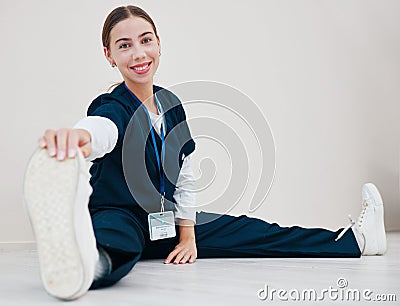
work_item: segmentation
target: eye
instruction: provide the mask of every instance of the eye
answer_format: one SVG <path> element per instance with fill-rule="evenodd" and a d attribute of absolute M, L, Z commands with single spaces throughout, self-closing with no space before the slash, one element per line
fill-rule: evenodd
<path fill-rule="evenodd" d="M 144 38 L 143 41 L 144 43 L 148 43 L 152 41 L 152 39 L 150 38 Z"/>
<path fill-rule="evenodd" d="M 125 49 L 129 47 L 129 44 L 125 43 L 124 43 L 120 45 L 119 48 L 120 49 Z"/>

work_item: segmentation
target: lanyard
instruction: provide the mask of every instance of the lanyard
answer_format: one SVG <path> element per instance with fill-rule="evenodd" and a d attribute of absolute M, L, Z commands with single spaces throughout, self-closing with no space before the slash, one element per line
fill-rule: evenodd
<path fill-rule="evenodd" d="M 164 172 L 162 167 L 162 163 L 165 159 L 164 137 L 163 124 L 161 123 L 160 133 L 161 135 L 161 160 L 160 158 L 156 143 L 154 132 L 153 130 L 151 121 L 150 116 L 146 107 L 144 107 L 148 120 L 154 148 L 158 167 L 160 174 L 160 183 L 161 205 L 161 212 L 164 212 L 164 203 L 165 193 Z M 154 95 L 156 104 L 158 109 L 161 115 L 161 107 L 159 102 L 158 99 L 154 93 Z M 124 84 L 129 93 L 135 98 L 134 94 L 128 88 L 124 82 Z"/>

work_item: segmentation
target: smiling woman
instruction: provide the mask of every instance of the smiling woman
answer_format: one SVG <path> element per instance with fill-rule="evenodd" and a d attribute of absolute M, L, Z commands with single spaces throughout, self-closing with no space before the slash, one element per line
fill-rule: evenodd
<path fill-rule="evenodd" d="M 135 93 L 139 100 L 144 101 L 153 95 L 153 78 L 159 64 L 159 58 L 161 54 L 160 38 L 157 33 L 156 27 L 153 21 L 148 14 L 138 7 L 131 6 L 119 7 L 112 11 L 107 18 L 103 27 L 102 38 L 105 56 L 111 65 L 118 68 L 128 88 Z M 156 109 L 154 99 L 150 99 L 150 104 L 146 105 L 154 111 Z"/>
<path fill-rule="evenodd" d="M 47 130 L 40 140 L 40 147 L 31 158 L 26 172 L 24 189 L 28 212 L 36 238 L 42 279 L 46 291 L 57 298 L 71 300 L 80 297 L 89 290 L 113 285 L 128 274 L 140 259 L 163 259 L 165 264 L 194 263 L 197 258 L 224 257 L 358 257 L 362 254 L 367 255 L 383 254 L 386 250 L 386 239 L 383 218 L 383 203 L 378 189 L 371 183 L 363 186 L 363 209 L 356 225 L 352 219 L 349 226 L 334 231 L 318 228 L 284 227 L 245 215 L 237 216 L 195 211 L 195 180 L 190 164 L 196 144 L 191 136 L 184 109 L 178 97 L 169 90 L 153 84 L 154 75 L 159 65 L 161 44 L 154 23 L 147 13 L 135 6 L 117 7 L 109 14 L 104 24 L 102 36 L 105 56 L 110 65 L 117 68 L 124 80 L 110 92 L 98 96 L 89 106 L 86 117 L 82 119 L 71 129 Z M 86 161 L 93 162 L 88 175 Z M 135 190 L 129 188 L 130 179 L 134 180 Z"/>

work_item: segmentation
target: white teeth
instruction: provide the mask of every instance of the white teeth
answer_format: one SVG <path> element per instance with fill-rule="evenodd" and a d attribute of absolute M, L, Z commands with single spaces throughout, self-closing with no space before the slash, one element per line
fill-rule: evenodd
<path fill-rule="evenodd" d="M 147 69 L 148 65 L 145 66 L 136 68 L 132 68 L 137 71 L 141 71 Z"/>

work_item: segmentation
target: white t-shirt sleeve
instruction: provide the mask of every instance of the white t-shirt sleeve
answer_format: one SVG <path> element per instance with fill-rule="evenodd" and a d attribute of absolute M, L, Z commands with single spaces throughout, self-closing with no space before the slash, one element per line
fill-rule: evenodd
<path fill-rule="evenodd" d="M 176 202 L 176 207 L 175 218 L 186 219 L 192 220 L 196 225 L 196 208 L 195 187 L 195 183 L 194 176 L 193 172 L 191 168 L 191 162 L 192 154 L 184 158 L 183 164 L 176 184 L 176 188 L 173 196 Z"/>
<path fill-rule="evenodd" d="M 114 122 L 107 118 L 98 116 L 89 116 L 82 119 L 75 124 L 73 128 L 76 129 L 83 129 L 88 131 L 91 136 L 92 149 L 92 153 L 87 157 L 86 156 L 86 161 L 93 161 L 94 159 L 102 157 L 113 150 L 117 142 L 118 138 L 118 131 L 117 127 Z"/>

